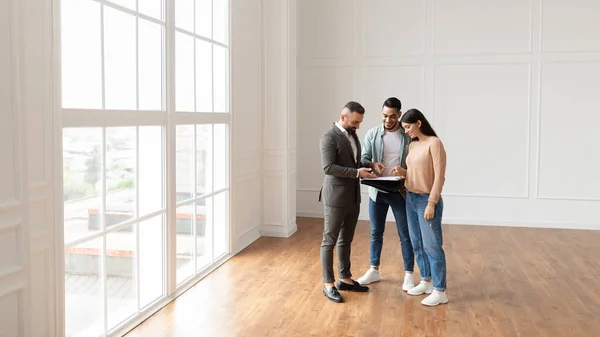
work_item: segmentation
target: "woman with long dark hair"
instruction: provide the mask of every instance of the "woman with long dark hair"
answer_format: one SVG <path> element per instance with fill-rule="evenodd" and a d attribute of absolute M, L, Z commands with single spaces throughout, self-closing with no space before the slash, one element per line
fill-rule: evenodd
<path fill-rule="evenodd" d="M 423 114 L 418 109 L 410 109 L 401 117 L 401 124 L 405 131 L 412 139 L 406 160 L 407 170 L 398 167 L 393 170 L 393 174 L 405 176 L 407 217 L 410 237 L 417 263 L 420 269 L 421 283 L 407 292 L 412 295 L 431 294 L 420 302 L 428 307 L 449 302 L 445 292 L 446 286 L 446 264 L 445 253 L 442 247 L 443 239 L 441 224 L 443 208 L 443 202 L 441 194 L 445 179 L 446 159 L 446 154 L 443 144 Z"/>

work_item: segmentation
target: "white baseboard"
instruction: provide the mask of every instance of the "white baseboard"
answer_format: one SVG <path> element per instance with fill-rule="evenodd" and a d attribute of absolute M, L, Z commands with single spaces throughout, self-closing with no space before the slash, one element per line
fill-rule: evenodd
<path fill-rule="evenodd" d="M 297 217 L 316 218 L 324 218 L 324 216 L 322 212 L 297 212 Z"/>
<path fill-rule="evenodd" d="M 591 224 L 579 223 L 552 222 L 546 221 L 505 221 L 507 220 L 496 221 L 471 219 L 457 218 L 443 218 L 443 224 L 456 225 L 468 225 L 487 226 L 510 227 L 542 228 L 563 229 L 588 230 L 600 230 L 600 226 Z"/>
<path fill-rule="evenodd" d="M 265 225 L 261 226 L 260 232 L 262 236 L 274 237 L 287 238 L 293 235 L 297 230 L 297 226 L 294 220 L 289 226 L 287 231 L 284 226 L 278 225 Z"/>
<path fill-rule="evenodd" d="M 324 213 L 322 212 L 313 212 L 307 211 L 309 212 L 297 212 L 297 216 L 299 217 L 316 218 L 324 218 Z M 360 212 L 358 220 L 369 220 L 368 213 L 364 212 Z M 393 216 L 389 215 L 388 214 L 388 219 L 389 221 L 393 221 Z"/>
<path fill-rule="evenodd" d="M 452 225 L 464 225 L 487 226 L 512 227 L 543 228 L 565 229 L 588 230 L 600 230 L 600 225 L 596 224 L 574 223 L 557 222 L 539 221 L 535 222 L 531 221 L 505 221 L 507 220 L 496 221 L 476 219 L 458 218 L 443 218 L 443 224 Z M 297 217 L 318 218 L 323 218 L 323 213 L 315 212 L 297 212 Z M 368 215 L 360 213 L 359 220 L 369 220 Z M 393 217 L 389 217 L 387 221 L 393 221 Z"/>
<path fill-rule="evenodd" d="M 235 241 L 235 245 L 234 245 L 232 254 L 234 255 L 238 253 L 247 247 L 255 241 L 261 237 L 261 231 L 259 227 L 255 227 L 246 232 L 238 237 Z"/>

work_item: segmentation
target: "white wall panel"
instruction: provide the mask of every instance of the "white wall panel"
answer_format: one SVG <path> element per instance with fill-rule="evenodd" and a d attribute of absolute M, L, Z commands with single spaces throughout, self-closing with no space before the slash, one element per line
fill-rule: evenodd
<path fill-rule="evenodd" d="M 296 20 L 297 0 L 265 0 L 263 4 L 264 18 L 263 24 L 264 48 L 264 116 L 262 128 L 263 146 L 263 194 L 262 203 L 263 224 L 261 231 L 262 235 L 287 237 L 296 231 L 296 223 L 288 221 L 292 214 L 296 215 L 296 205 L 290 202 L 296 192 L 295 187 L 289 184 L 290 178 L 295 176 L 295 167 L 290 165 L 289 153 L 296 153 L 296 145 L 294 127 L 297 113 L 296 52 L 297 35 Z"/>
<path fill-rule="evenodd" d="M 284 217 L 286 202 L 281 196 L 281 190 L 284 189 L 285 181 L 282 171 L 271 171 L 267 169 L 264 173 L 264 195 L 263 208 L 270 210 L 264 212 L 264 225 L 280 225 Z"/>
<path fill-rule="evenodd" d="M 54 256 L 54 184 L 54 110 L 53 73 L 52 25 L 53 13 L 51 0 L 0 0 L 0 118 L 0 151 L 2 157 L 0 167 L 0 336 L 57 336 L 56 326 L 61 324 L 63 313 L 54 311 L 55 298 L 54 278 L 58 270 Z"/>
<path fill-rule="evenodd" d="M 0 247 L 2 247 L 2 254 L 0 254 L 0 271 L 4 270 L 8 270 L 16 268 L 21 267 L 21 262 L 19 261 L 20 251 L 18 231 L 17 232 L 18 227 L 6 228 L 11 223 L 3 222 L 0 226 L 4 227 L 4 229 L 0 229 Z M 14 225 L 21 226 L 23 225 L 21 222 Z"/>
<path fill-rule="evenodd" d="M 596 52 L 600 51 L 600 22 L 598 18 L 600 15 L 600 4 L 594 0 L 574 0 L 570 1 L 556 0 L 542 0 L 542 44 L 544 52 Z"/>
<path fill-rule="evenodd" d="M 22 336 L 24 332 L 20 320 L 23 317 L 19 314 L 22 307 L 22 300 L 19 292 L 16 291 L 5 294 L 0 293 L 0 336 Z"/>
<path fill-rule="evenodd" d="M 0 68 L 0 152 L 2 156 L 0 163 L 0 335 L 20 337 L 27 333 L 30 288 L 27 281 L 29 276 L 29 237 L 27 217 L 27 168 L 24 164 L 27 157 L 25 144 L 26 136 L 23 126 L 23 112 L 20 98 L 23 93 L 20 86 L 22 49 L 19 42 L 22 31 L 19 9 L 19 5 L 13 0 L 0 0 Z"/>
<path fill-rule="evenodd" d="M 16 194 L 15 190 L 17 181 L 15 175 L 15 164 L 16 160 L 15 153 L 15 116 L 13 112 L 14 100 L 13 95 L 14 87 L 14 83 L 10 80 L 12 76 L 11 49 L 11 27 L 10 18 L 11 11 L 9 6 L 11 1 L 7 0 L 2 0 L 0 3 L 0 48 L 3 52 L 0 53 L 0 137 L 0 150 L 3 160 L 0 161 L 0 187 L 0 205 L 1 205 L 14 199 Z"/>
<path fill-rule="evenodd" d="M 439 65 L 435 69 L 434 106 L 433 121 L 447 152 L 446 183 L 444 187 L 444 195 L 495 196 L 522 198 L 528 195 L 528 146 L 523 146 L 529 142 L 529 76 L 530 70 L 528 64 L 493 64 L 491 65 Z"/>
<path fill-rule="evenodd" d="M 434 42 L 436 54 L 503 54 L 526 53 L 530 51 L 531 41 L 531 22 L 532 0 L 497 0 L 491 1 L 443 0 L 434 2 Z"/>
<path fill-rule="evenodd" d="M 32 275 L 31 280 L 32 298 L 35 299 L 35 305 L 32 306 L 32 336 L 48 336 L 53 334 L 50 328 L 53 317 L 50 313 L 52 309 L 50 306 L 52 297 L 52 287 L 49 286 L 52 284 L 52 272 L 48 267 L 52 262 L 52 257 L 48 255 L 49 249 L 40 249 L 32 253 L 31 258 L 31 271 Z"/>
<path fill-rule="evenodd" d="M 300 69 L 298 88 L 299 92 L 298 107 L 298 130 L 299 134 L 298 165 L 298 171 L 303 173 L 298 176 L 299 187 L 315 187 L 320 186 L 323 179 L 323 174 L 319 146 L 320 137 L 331 128 L 333 123 L 338 120 L 343 106 L 349 101 L 355 99 L 353 93 L 353 69 L 349 67 L 308 67 Z"/>
<path fill-rule="evenodd" d="M 27 42 L 27 46 L 24 51 L 23 84 L 26 88 L 23 97 L 24 108 L 27 112 L 26 118 L 29 171 L 29 179 L 32 184 L 48 183 L 50 170 L 47 165 L 51 163 L 52 143 L 47 141 L 52 138 L 52 116 L 53 112 L 52 85 L 52 74 L 53 68 L 51 47 L 52 21 L 51 0 L 22 0 L 24 14 L 23 19 L 23 37 Z"/>
<path fill-rule="evenodd" d="M 298 24 L 298 56 L 304 57 L 308 56 L 317 57 L 334 57 L 351 56 L 353 49 L 353 16 L 354 14 L 352 2 L 345 0 L 297 0 Z"/>
<path fill-rule="evenodd" d="M 232 23 L 233 27 L 233 50 L 232 57 L 233 79 L 232 84 L 234 96 L 233 103 L 238 113 L 234 114 L 234 152 L 241 155 L 246 152 L 258 149 L 261 145 L 260 127 L 261 121 L 261 62 L 262 44 L 261 17 L 261 5 L 259 0 L 234 2 L 232 8 L 235 19 Z"/>
<path fill-rule="evenodd" d="M 263 96 L 263 65 L 263 23 L 262 0 L 250 0 L 248 1 L 232 1 L 232 9 L 232 99 L 233 115 L 232 134 L 233 138 L 232 151 L 232 229 L 233 253 L 237 253 L 260 237 L 260 228 L 262 220 L 262 188 L 261 184 L 262 180 L 261 170 L 262 166 L 261 152 L 262 146 Z"/>
<path fill-rule="evenodd" d="M 361 0 L 360 14 L 363 19 L 362 24 L 362 56 L 367 57 L 383 57 L 390 56 L 423 55 L 425 51 L 426 18 L 425 13 L 426 1 L 396 0 L 385 0 L 381 1 Z"/>
<path fill-rule="evenodd" d="M 33 200 L 35 201 L 30 202 L 30 212 L 29 219 L 31 226 L 31 235 L 46 234 L 52 231 L 48 220 L 52 215 L 51 209 L 52 205 L 48 206 L 48 201 L 45 199 Z"/>
<path fill-rule="evenodd" d="M 360 101 L 367 111 L 361 127 L 363 136 L 366 133 L 367 129 L 380 124 L 382 120 L 381 110 L 384 100 L 390 97 L 396 97 L 401 100 L 403 111 L 415 107 L 422 107 L 424 103 L 425 87 L 425 70 L 423 65 L 401 65 L 399 66 L 371 66 L 363 67 L 361 77 L 360 83 L 368 83 L 371 85 L 361 85 L 362 93 L 360 97 Z"/>
<path fill-rule="evenodd" d="M 600 142 L 600 63 L 544 63 L 542 69 L 541 93 L 542 101 L 540 118 L 539 171 L 539 197 L 543 198 L 600 200 L 600 179 L 596 178 L 600 169 L 600 152 L 597 147 Z"/>
<path fill-rule="evenodd" d="M 600 157 L 597 153 L 600 98 L 600 2 L 588 0 L 565 1 L 557 0 L 497 0 L 475 1 L 466 0 L 386 1 L 353 0 L 344 3 L 331 1 L 299 3 L 298 88 L 298 175 L 297 198 L 299 215 L 322 216 L 324 207 L 317 200 L 323 177 L 320 167 L 319 138 L 337 116 L 329 116 L 348 100 L 357 100 L 366 107 L 367 113 L 359 134 L 362 138 L 367 130 L 380 122 L 381 102 L 390 95 L 402 99 L 403 109 L 418 108 L 432 121 L 447 150 L 447 178 L 443 193 L 445 204 L 444 219 L 445 223 L 600 229 L 600 223 L 595 215 L 600 203 L 600 181 L 593 179 L 600 168 Z M 368 194 L 364 188 L 360 219 L 368 219 Z M 343 31 L 338 27 L 330 29 L 343 14 L 351 22 Z M 334 17 L 324 25 L 324 17 Z"/>

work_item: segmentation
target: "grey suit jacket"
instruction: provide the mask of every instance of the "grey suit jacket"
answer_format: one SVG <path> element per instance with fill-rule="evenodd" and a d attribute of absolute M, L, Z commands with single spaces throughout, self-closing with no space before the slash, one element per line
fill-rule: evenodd
<path fill-rule="evenodd" d="M 358 169 L 363 166 L 361 163 L 361 146 L 358 137 L 354 135 L 355 142 L 357 147 L 357 157 L 354 156 L 350 142 L 345 134 L 334 124 L 331 129 L 324 134 L 320 141 L 320 148 L 322 161 L 322 165 L 325 176 L 319 197 L 319 201 L 322 201 L 326 205 L 336 207 L 349 207 L 361 203 L 360 186 L 360 182 L 358 178 Z"/>

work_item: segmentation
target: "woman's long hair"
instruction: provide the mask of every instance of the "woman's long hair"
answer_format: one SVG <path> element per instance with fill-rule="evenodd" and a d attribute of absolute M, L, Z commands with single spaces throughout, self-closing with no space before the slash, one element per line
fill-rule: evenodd
<path fill-rule="evenodd" d="M 436 133 L 428 121 L 425 117 L 422 112 L 417 109 L 410 109 L 404 113 L 401 118 L 400 122 L 403 123 L 414 124 L 418 122 L 416 121 L 421 121 L 421 125 L 420 129 L 423 134 L 430 136 L 438 137 Z"/>

